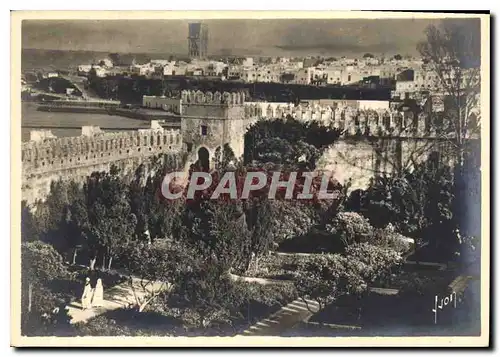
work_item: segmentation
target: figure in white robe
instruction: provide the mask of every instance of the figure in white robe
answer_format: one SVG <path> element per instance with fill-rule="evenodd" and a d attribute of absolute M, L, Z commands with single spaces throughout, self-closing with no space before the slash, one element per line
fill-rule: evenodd
<path fill-rule="evenodd" d="M 99 278 L 97 281 L 93 297 L 92 302 L 92 306 L 97 307 L 102 307 L 103 305 L 103 287 L 102 280 Z"/>
<path fill-rule="evenodd" d="M 93 294 L 93 290 L 90 283 L 90 278 L 86 277 L 85 285 L 81 300 L 82 304 L 82 309 L 87 309 L 91 307 L 92 296 Z"/>

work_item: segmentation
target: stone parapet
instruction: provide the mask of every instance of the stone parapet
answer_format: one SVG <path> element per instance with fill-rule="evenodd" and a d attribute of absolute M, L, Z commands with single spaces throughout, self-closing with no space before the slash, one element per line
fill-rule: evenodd
<path fill-rule="evenodd" d="M 96 165 L 108 162 L 134 157 L 156 155 L 163 152 L 178 152 L 182 150 L 182 138 L 179 130 L 144 129 L 133 132 L 115 132 L 111 133 L 101 132 L 95 128 L 91 130 L 87 127 L 83 127 L 81 136 L 77 137 L 49 138 L 37 141 L 23 142 L 21 151 L 22 161 L 22 171 L 23 177 L 42 174 L 79 167 Z"/>

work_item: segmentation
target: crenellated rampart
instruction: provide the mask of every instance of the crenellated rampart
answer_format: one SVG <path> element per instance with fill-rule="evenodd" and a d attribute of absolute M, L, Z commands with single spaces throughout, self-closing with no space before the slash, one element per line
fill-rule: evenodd
<path fill-rule="evenodd" d="M 244 105 L 246 98 L 245 92 L 213 92 L 206 92 L 190 90 L 183 90 L 181 93 L 181 100 L 184 105 L 195 104 L 214 105 L 221 106 Z"/>
<path fill-rule="evenodd" d="M 341 107 L 322 106 L 282 105 L 275 106 L 269 105 L 264 108 L 253 103 L 246 111 L 255 113 L 261 118 L 275 119 L 290 116 L 298 120 L 307 121 L 316 120 L 326 124 L 330 124 L 344 131 L 344 136 L 366 136 L 424 138 L 449 138 L 453 137 L 452 123 L 445 118 L 438 120 L 432 120 L 430 114 L 425 112 L 416 113 L 412 111 L 357 109 L 349 106 Z M 259 108 L 255 112 L 255 107 Z"/>
<path fill-rule="evenodd" d="M 156 155 L 165 154 L 177 157 L 182 153 L 182 138 L 179 130 L 147 129 L 142 129 L 132 132 L 119 132 L 109 133 L 101 132 L 97 127 L 82 127 L 82 136 L 76 137 L 50 138 L 23 143 L 21 148 L 22 166 L 22 186 L 23 198 L 30 203 L 37 199 L 42 198 L 50 191 L 50 181 L 62 179 L 81 179 L 96 171 L 108 171 L 111 165 L 116 165 L 126 173 Z"/>
<path fill-rule="evenodd" d="M 125 159 L 134 156 L 149 156 L 164 152 L 176 152 L 182 150 L 182 139 L 179 130 L 167 130 L 157 131 L 146 129 L 132 132 L 99 133 L 91 135 L 84 135 L 77 137 L 67 137 L 22 143 L 22 168 L 23 176 L 36 175 L 48 172 L 83 166 L 89 166 L 109 161 L 115 161 L 121 158 Z"/>

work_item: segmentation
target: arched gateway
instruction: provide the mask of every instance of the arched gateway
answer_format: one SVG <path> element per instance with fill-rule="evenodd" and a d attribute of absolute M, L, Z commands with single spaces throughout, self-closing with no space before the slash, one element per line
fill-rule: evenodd
<path fill-rule="evenodd" d="M 201 147 L 198 151 L 198 162 L 200 166 L 200 168 L 204 171 L 209 171 L 210 169 L 210 154 L 206 147 Z"/>

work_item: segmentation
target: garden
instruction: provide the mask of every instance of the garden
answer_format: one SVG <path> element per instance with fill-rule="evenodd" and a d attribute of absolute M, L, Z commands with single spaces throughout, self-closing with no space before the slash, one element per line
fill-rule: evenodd
<path fill-rule="evenodd" d="M 108 172 L 95 172 L 81 185 L 76 182 L 53 182 L 50 196 L 33 209 L 22 203 L 23 335 L 126 335 L 135 336 L 222 335 L 235 336 L 298 298 L 314 300 L 321 310 L 310 318 L 310 326 L 334 324 L 358 327 L 361 318 L 365 333 L 378 322 L 401 316 L 402 300 L 410 301 L 424 290 L 441 291 L 453 276 L 480 257 L 480 247 L 472 238 L 479 233 L 461 227 L 456 207 L 460 207 L 462 187 L 458 187 L 452 168 L 429 161 L 418 164 L 410 171 L 395 172 L 393 177 L 375 178 L 366 190 L 354 192 L 332 179 L 327 188 L 342 193 L 333 199 L 316 200 L 317 182 L 312 185 L 313 198 L 309 200 L 268 200 L 269 185 L 244 199 L 209 199 L 223 174 L 233 169 L 236 175 L 256 169 L 271 177 L 273 171 L 314 171 L 324 151 L 339 139 L 340 130 L 313 121 L 306 123 L 289 118 L 270 121 L 258 121 L 245 135 L 245 154 L 243 160 L 237 160 L 228 145 L 224 146 L 212 174 L 214 184 L 193 199 L 166 200 L 161 194 L 161 184 L 165 174 L 176 169 L 160 156 L 152 159 L 147 172 L 141 165 L 132 178 L 124 178 L 115 166 Z M 78 299 L 89 271 L 98 271 L 106 291 L 120 285 L 132 290 L 135 300 L 130 306 L 104 312 L 83 322 L 71 325 L 65 307 Z M 457 269 L 448 276 L 448 271 L 413 271 L 407 260 L 413 259 L 424 245 L 429 252 L 437 251 Z M 398 296 L 377 296 L 372 288 L 398 289 Z M 459 174 L 477 178 L 478 167 L 463 165 Z M 467 181 L 467 192 L 472 192 L 477 182 L 471 179 Z M 410 304 L 428 310 L 433 307 L 416 301 Z M 249 282 L 246 278 L 262 278 L 267 283 Z M 423 317 L 423 311 L 413 309 L 415 317 Z M 135 289 L 147 289 L 147 294 L 139 295 Z M 430 259 L 424 255 L 417 258 L 424 262 Z M 133 281 L 139 281 L 140 288 L 134 288 Z M 294 195 L 303 189 L 299 184 Z"/>

